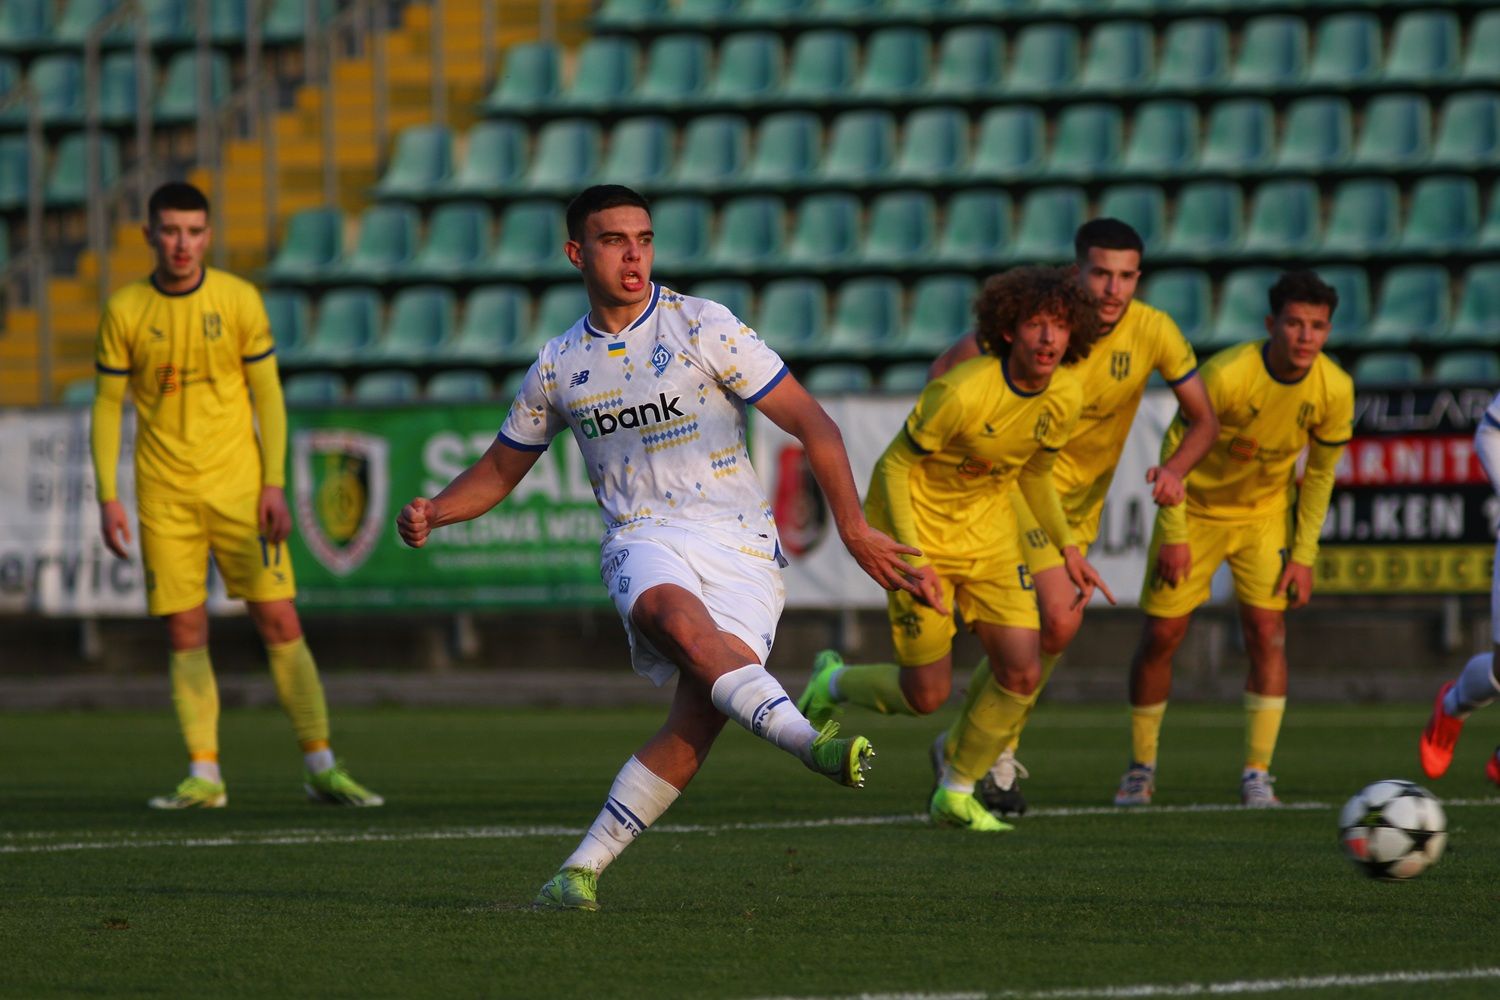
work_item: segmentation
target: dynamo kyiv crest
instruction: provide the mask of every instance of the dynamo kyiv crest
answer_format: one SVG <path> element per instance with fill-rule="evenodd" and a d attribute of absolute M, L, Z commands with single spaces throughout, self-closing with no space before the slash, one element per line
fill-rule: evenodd
<path fill-rule="evenodd" d="M 310 429 L 296 432 L 293 442 L 294 496 L 297 523 L 307 546 L 320 563 L 337 576 L 347 576 L 365 562 L 379 540 L 389 498 L 388 461 L 389 444 L 384 438 L 357 431 L 338 429 Z"/>

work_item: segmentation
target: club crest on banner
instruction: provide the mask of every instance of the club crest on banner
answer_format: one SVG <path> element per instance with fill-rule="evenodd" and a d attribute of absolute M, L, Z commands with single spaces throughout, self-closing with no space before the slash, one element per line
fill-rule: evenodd
<path fill-rule="evenodd" d="M 296 432 L 293 442 L 294 500 L 297 522 L 305 544 L 322 565 L 338 576 L 347 576 L 364 563 L 374 549 L 385 521 L 389 494 L 388 461 L 389 444 L 384 438 L 366 433 L 340 429 L 310 429 Z"/>

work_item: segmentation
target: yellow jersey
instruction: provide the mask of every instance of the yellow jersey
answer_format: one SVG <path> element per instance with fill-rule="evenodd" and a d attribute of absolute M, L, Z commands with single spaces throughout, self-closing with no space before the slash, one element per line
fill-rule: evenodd
<path fill-rule="evenodd" d="M 1056 452 L 1069 440 L 1083 405 L 1083 392 L 1071 369 L 1058 368 L 1045 389 L 1029 394 L 1012 385 L 1002 360 L 988 353 L 966 361 L 927 385 L 899 435 L 877 465 L 864 510 L 871 524 L 922 550 L 926 558 L 938 562 L 954 558 L 972 560 L 1016 533 L 1016 523 L 1009 497 L 1011 487 L 1040 450 Z M 904 472 L 910 500 L 899 487 L 885 478 L 899 473 L 900 455 L 914 452 L 917 457 Z"/>
<path fill-rule="evenodd" d="M 195 289 L 177 294 L 160 291 L 150 277 L 136 281 L 115 292 L 105 305 L 96 342 L 96 367 L 102 375 L 126 376 L 134 397 L 138 419 L 135 450 L 136 493 L 139 497 L 178 500 L 228 496 L 285 483 L 283 468 L 263 469 L 244 366 L 258 362 L 274 365 L 274 345 L 268 317 L 259 293 L 249 282 L 223 271 L 207 268 Z"/>

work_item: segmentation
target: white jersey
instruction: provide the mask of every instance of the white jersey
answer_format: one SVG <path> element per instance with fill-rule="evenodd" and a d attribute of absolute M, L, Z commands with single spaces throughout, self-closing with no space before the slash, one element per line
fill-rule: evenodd
<path fill-rule="evenodd" d="M 617 335 L 598 331 L 586 316 L 542 347 L 498 435 L 505 444 L 521 450 L 542 451 L 565 426 L 573 430 L 606 525 L 606 540 L 645 524 L 682 525 L 755 557 L 780 562 L 778 538 L 771 507 L 750 464 L 746 443 L 746 408 L 775 387 L 789 371 L 780 356 L 719 302 L 684 295 L 654 284 L 644 311 Z"/>
<path fill-rule="evenodd" d="M 1475 436 L 1476 451 L 1495 491 L 1500 495 L 1500 394 L 1497 394 L 1488 407 L 1481 420 Z"/>

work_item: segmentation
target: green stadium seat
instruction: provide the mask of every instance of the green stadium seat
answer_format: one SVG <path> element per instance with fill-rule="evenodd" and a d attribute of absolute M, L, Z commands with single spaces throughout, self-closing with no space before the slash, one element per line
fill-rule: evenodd
<path fill-rule="evenodd" d="M 735 15 L 739 0 L 678 0 L 675 4 L 670 5 L 661 17 L 661 23 L 675 26 L 702 28 L 722 27 Z"/>
<path fill-rule="evenodd" d="M 0 5 L 0 51 L 23 53 L 42 48 L 50 43 L 53 35 L 55 4 L 54 0 L 4 0 Z"/>
<path fill-rule="evenodd" d="M 64 47 L 81 50 L 89 32 L 97 22 L 109 14 L 114 4 L 113 0 L 66 0 L 57 19 L 52 38 Z M 112 32 L 114 36 L 118 37 L 118 33 Z"/>
<path fill-rule="evenodd" d="M 867 22 L 873 22 L 878 20 L 885 6 L 885 0 L 804 0 L 811 11 L 799 18 L 818 22 L 840 24 Z M 800 10 L 803 2 L 795 2 L 791 5 Z M 786 0 L 772 0 L 773 3 L 781 2 L 785 4 Z"/>
<path fill-rule="evenodd" d="M 587 314 L 590 308 L 586 293 L 580 282 L 575 279 L 564 284 L 550 286 L 542 294 L 536 306 L 535 320 L 529 338 L 521 345 L 529 356 L 534 357 L 537 351 L 548 341 L 567 332 Z"/>
<path fill-rule="evenodd" d="M 816 116 L 806 111 L 788 111 L 768 115 L 761 123 L 757 133 L 753 155 L 745 174 L 745 183 L 757 186 L 767 186 L 788 190 L 802 187 L 810 180 L 822 154 L 821 126 Z"/>
<path fill-rule="evenodd" d="M 821 281 L 805 277 L 772 280 L 761 290 L 756 318 L 752 326 L 765 341 L 784 357 L 797 357 L 816 352 L 822 343 L 827 322 L 827 293 Z"/>
<path fill-rule="evenodd" d="M 98 184 L 91 183 L 88 164 L 88 137 L 85 132 L 67 134 L 57 144 L 45 185 L 45 201 L 48 206 L 69 206 L 85 204 L 94 192 L 111 187 L 121 175 L 121 161 L 119 141 L 112 133 L 101 132 L 98 137 Z"/>
<path fill-rule="evenodd" d="M 1120 157 L 1124 131 L 1123 118 L 1118 106 L 1102 103 L 1087 103 L 1067 105 L 1057 118 L 1053 145 L 1046 169 L 1048 177 L 1089 177 L 1110 171 Z"/>
<path fill-rule="evenodd" d="M 793 269 L 801 271 L 829 269 L 854 261 L 859 241 L 860 201 L 855 195 L 840 191 L 812 195 L 802 201 L 797 210 L 795 222 L 784 255 L 786 263 Z"/>
<path fill-rule="evenodd" d="M 1353 164 L 1358 167 L 1382 172 L 1423 163 L 1429 156 L 1430 110 L 1426 97 L 1416 94 L 1381 94 L 1370 101 L 1365 110 L 1363 126 L 1354 154 Z"/>
<path fill-rule="evenodd" d="M 1240 244 L 1243 213 L 1243 199 L 1240 187 L 1233 182 L 1201 181 L 1185 185 L 1177 195 L 1173 223 L 1168 235 L 1165 251 L 1172 256 L 1201 260 L 1207 260 L 1235 251 Z"/>
<path fill-rule="evenodd" d="M 1414 385 L 1422 381 L 1422 363 L 1419 356 L 1409 351 L 1376 351 L 1364 354 L 1357 358 L 1351 374 L 1357 386 L 1397 386 Z"/>
<path fill-rule="evenodd" d="M 1349 346 L 1359 344 L 1368 330 L 1372 307 L 1370 280 L 1365 268 L 1357 265 L 1337 265 L 1317 268 L 1318 275 L 1338 293 L 1338 304 L 1332 319 L 1329 341 L 1330 346 Z"/>
<path fill-rule="evenodd" d="M 1362 258 L 1393 246 L 1400 231 L 1400 193 L 1395 183 L 1386 179 L 1360 179 L 1343 182 L 1335 191 L 1321 253 L 1325 256 Z"/>
<path fill-rule="evenodd" d="M 904 125 L 902 143 L 890 175 L 896 181 L 935 184 L 956 176 L 967 166 L 969 157 L 968 138 L 969 118 L 960 108 L 947 106 L 921 107 L 907 117 Z"/>
<path fill-rule="evenodd" d="M 1200 155 L 1199 168 L 1206 171 L 1237 173 L 1261 171 L 1269 165 L 1274 148 L 1274 110 L 1268 101 L 1257 99 L 1234 99 L 1220 102 L 1212 107 L 1207 124 L 1205 142 Z"/>
<path fill-rule="evenodd" d="M 12 92 L 20 87 L 25 77 L 19 61 L 9 56 L 0 55 L 0 103 L 4 102 Z M 5 110 L 0 110 L 0 129 L 8 131 L 25 127 L 26 116 L 26 108 L 22 105 L 18 104 Z M 32 88 L 36 88 L 36 83 L 32 82 Z"/>
<path fill-rule="evenodd" d="M 683 270 L 701 267 L 710 247 L 712 207 L 707 198 L 684 196 L 664 197 L 653 203 L 651 210 L 655 252 L 654 264 L 657 271 L 675 275 Z"/>
<path fill-rule="evenodd" d="M 1313 54 L 1306 77 L 1306 85 L 1321 87 L 1352 87 L 1372 82 L 1379 76 L 1383 46 L 1380 22 L 1373 13 L 1355 12 L 1335 14 L 1321 20 L 1317 29 Z"/>
<path fill-rule="evenodd" d="M 440 346 L 454 334 L 456 306 L 453 292 L 447 287 L 425 285 L 403 288 L 392 300 L 384 334 L 367 355 L 382 361 L 419 364 L 432 360 L 437 354 Z"/>
<path fill-rule="evenodd" d="M 478 123 L 468 133 L 465 155 L 450 178 L 438 186 L 438 193 L 451 196 L 469 196 L 498 197 L 513 191 L 523 176 L 527 164 L 526 153 L 529 134 L 525 124 L 513 119 L 498 119 Z"/>
<path fill-rule="evenodd" d="M 524 287 L 517 285 L 500 284 L 477 287 L 464 300 L 462 323 L 454 337 L 439 345 L 435 355 L 442 360 L 495 364 L 505 359 L 524 360 L 525 355 L 516 351 L 517 345 L 528 335 L 531 328 L 531 297 Z"/>
<path fill-rule="evenodd" d="M 1188 341 L 1196 347 L 1205 344 L 1212 327 L 1212 282 L 1207 272 L 1193 267 L 1155 272 L 1148 277 L 1141 296 L 1144 301 L 1170 315 Z"/>
<path fill-rule="evenodd" d="M 944 220 L 935 256 L 938 261 L 949 266 L 978 267 L 992 266 L 1006 258 L 1011 240 L 1013 207 L 1010 194 L 1003 190 L 974 187 L 958 191 L 946 202 Z"/>
<path fill-rule="evenodd" d="M 283 383 L 283 396 L 288 406 L 299 407 L 337 404 L 344 401 L 347 391 L 343 378 L 339 374 L 324 372 L 308 372 L 287 375 Z"/>
<path fill-rule="evenodd" d="M 1483 344 L 1493 347 L 1500 346 L 1500 262 L 1488 261 L 1473 266 L 1466 271 L 1454 322 L 1445 342 Z"/>
<path fill-rule="evenodd" d="M 365 210 L 361 217 L 358 239 L 353 251 L 334 269 L 340 279 L 354 278 L 381 282 L 396 277 L 411 263 L 417 246 L 420 217 L 414 206 L 404 203 L 376 204 Z"/>
<path fill-rule="evenodd" d="M 1301 257 L 1311 252 L 1319 243 L 1321 219 L 1319 190 L 1315 182 L 1301 179 L 1272 181 L 1262 184 L 1257 188 L 1251 201 L 1248 224 L 1241 252 L 1251 256 Z"/>
<path fill-rule="evenodd" d="M 1461 69 L 1460 76 L 1467 83 L 1500 83 L 1500 9 L 1492 9 L 1480 12 L 1469 27 L 1467 55 Z"/>
<path fill-rule="evenodd" d="M 873 101 L 904 97 L 921 89 L 928 78 L 930 39 L 926 31 L 907 27 L 887 27 L 874 31 L 865 43 L 863 67 L 855 81 L 854 94 L 863 101 Z"/>
<path fill-rule="evenodd" d="M 1030 105 L 1004 105 L 987 110 L 981 119 L 973 157 L 968 173 L 973 181 L 1009 180 L 1033 177 L 1041 172 L 1045 147 L 1045 122 L 1040 108 Z"/>
<path fill-rule="evenodd" d="M 715 192 L 735 185 L 747 163 L 750 145 L 750 127 L 746 118 L 737 114 L 711 114 L 692 117 L 683 132 L 680 154 L 669 181 L 673 189 L 694 188 Z"/>
<path fill-rule="evenodd" d="M 708 86 L 713 52 L 712 43 L 706 35 L 694 33 L 660 36 L 653 41 L 647 55 L 646 68 L 628 103 L 675 108 L 697 102 Z"/>
<path fill-rule="evenodd" d="M 894 117 L 885 110 L 863 109 L 840 113 L 831 123 L 828 144 L 818 171 L 821 182 L 841 186 L 848 186 L 872 183 L 882 179 L 894 160 L 897 130 Z"/>
<path fill-rule="evenodd" d="M 82 59 L 72 55 L 45 55 L 33 61 L 26 76 L 26 82 L 37 97 L 40 116 L 48 126 L 77 126 L 84 120 L 85 109 Z M 24 128 L 26 113 L 24 108 L 17 108 L 9 120 Z M 7 89 L 4 72 L 0 72 L 0 94 Z"/>
<path fill-rule="evenodd" d="M 1500 380 L 1500 359 L 1493 350 L 1479 351 L 1447 351 L 1436 358 L 1432 374 L 1432 381 L 1442 384 L 1457 385 L 1465 384 L 1493 389 Z"/>
<path fill-rule="evenodd" d="M 1374 319 L 1365 342 L 1372 345 L 1405 345 L 1415 341 L 1441 340 L 1450 326 L 1450 293 L 1447 272 L 1442 266 L 1422 265 L 1405 265 L 1391 269 L 1384 278 L 1376 305 Z"/>
<path fill-rule="evenodd" d="M 1417 10 L 1401 15 L 1394 26 L 1389 55 L 1383 73 L 1384 82 L 1396 85 L 1426 86 L 1450 80 L 1458 75 L 1461 55 L 1461 31 L 1457 15 L 1453 11 Z"/>
<path fill-rule="evenodd" d="M 808 392 L 816 396 L 869 393 L 874 389 L 874 380 L 868 368 L 861 364 L 845 362 L 830 362 L 817 365 L 809 370 L 803 382 Z"/>
<path fill-rule="evenodd" d="M 276 253 L 266 269 L 266 276 L 273 281 L 306 281 L 333 267 L 341 259 L 343 239 L 343 220 L 341 212 L 335 208 L 317 208 L 298 211 L 288 220 L 286 232 Z"/>
<path fill-rule="evenodd" d="M 25 134 L 0 134 L 0 210 L 12 210 L 20 208 L 27 203 L 30 173 L 29 164 L 29 151 Z"/>
<path fill-rule="evenodd" d="M 1020 261 L 1062 261 L 1072 259 L 1074 233 L 1087 217 L 1087 199 L 1083 189 L 1069 186 L 1037 187 L 1029 193 L 1022 205 L 1011 256 Z"/>
<path fill-rule="evenodd" d="M 883 393 L 894 395 L 915 395 L 920 393 L 927 383 L 929 364 L 925 362 L 906 362 L 889 366 L 879 377 L 878 388 Z"/>
<path fill-rule="evenodd" d="M 397 136 L 395 149 L 384 173 L 371 192 L 378 198 L 418 200 L 433 194 L 453 173 L 453 139 L 451 131 L 443 126 L 422 125 L 405 128 Z"/>
<path fill-rule="evenodd" d="M 780 197 L 765 195 L 752 195 L 733 199 L 725 204 L 720 214 L 718 233 L 707 257 L 714 270 L 731 274 L 760 269 L 779 260 L 785 243 L 785 226 L 786 208 Z"/>
<path fill-rule="evenodd" d="M 713 301 L 725 306 L 737 318 L 746 321 L 753 313 L 754 290 L 750 283 L 742 279 L 730 278 L 716 278 L 695 283 L 688 294 Z"/>
<path fill-rule="evenodd" d="M 568 86 L 553 104 L 567 110 L 602 110 L 623 105 L 634 88 L 639 60 L 639 51 L 635 42 L 621 37 L 606 36 L 592 38 L 584 42 L 577 53 L 574 75 Z"/>
<path fill-rule="evenodd" d="M 59 401 L 63 406 L 72 407 L 86 407 L 92 405 L 96 391 L 96 380 L 94 376 L 88 376 L 70 381 L 63 387 Z"/>
<path fill-rule="evenodd" d="M 1117 218 L 1132 226 L 1141 236 L 1147 258 L 1158 251 L 1164 243 L 1167 229 L 1166 216 L 1166 197 L 1162 188 L 1157 184 L 1144 183 L 1114 186 L 1101 192 L 1097 213 L 1098 217 Z"/>
<path fill-rule="evenodd" d="M 248 4 L 242 0 L 210 0 L 208 8 L 210 38 L 217 45 L 231 45 L 246 38 L 248 29 Z"/>
<path fill-rule="evenodd" d="M 534 156 L 520 186 L 533 193 L 574 194 L 594 179 L 598 168 L 602 143 L 600 128 L 595 122 L 579 119 L 552 119 L 542 125 L 535 141 Z"/>
<path fill-rule="evenodd" d="M 116 52 L 105 55 L 100 65 L 99 112 L 102 123 L 112 125 L 122 125 L 134 122 L 137 116 L 137 89 L 138 69 L 133 52 Z M 151 94 L 154 90 L 153 69 L 148 62 L 147 99 L 151 100 Z"/>
<path fill-rule="evenodd" d="M 663 179 L 670 168 L 675 144 L 675 130 L 667 118 L 659 116 L 620 118 L 614 125 L 609 136 L 608 151 L 598 175 L 608 182 L 638 188 L 651 188 Z"/>
<path fill-rule="evenodd" d="M 559 202 L 543 199 L 512 201 L 504 209 L 498 221 L 493 249 L 483 266 L 486 273 L 502 280 L 522 280 L 533 277 L 560 275 L 572 269 L 561 249 L 567 237 L 564 206 Z"/>
<path fill-rule="evenodd" d="M 643 29 L 657 25 L 670 14 L 671 4 L 666 0 L 604 0 L 597 7 L 592 19 L 593 27 L 598 30 L 621 29 Z"/>
<path fill-rule="evenodd" d="M 306 0 L 268 0 L 263 27 L 264 40 L 268 45 L 283 45 L 300 41 L 304 38 L 309 8 L 313 6 Z M 319 0 L 316 6 L 316 15 L 320 24 L 326 25 L 338 11 L 337 0 Z"/>
<path fill-rule="evenodd" d="M 1269 313 L 1268 292 L 1281 273 L 1275 268 L 1256 267 L 1239 269 L 1228 273 L 1221 286 L 1219 303 L 1211 332 L 1196 346 L 1212 351 L 1265 336 L 1264 318 Z"/>
<path fill-rule="evenodd" d="M 751 107 L 768 102 L 781 86 L 785 55 L 784 47 L 779 37 L 769 32 L 751 31 L 731 34 L 719 46 L 716 70 L 705 95 L 707 101 L 715 104 Z"/>
<path fill-rule="evenodd" d="M 1197 160 L 1199 124 L 1197 109 L 1189 101 L 1171 99 L 1151 101 L 1141 104 L 1135 114 L 1129 141 L 1120 159 L 1119 170 L 1123 173 L 1156 177 L 1187 172 Z"/>
<path fill-rule="evenodd" d="M 1314 174 L 1337 169 L 1347 162 L 1353 146 L 1353 113 L 1347 100 L 1339 97 L 1304 97 L 1292 101 L 1286 109 L 1284 134 L 1276 156 L 1275 168 L 1282 171 Z"/>
<path fill-rule="evenodd" d="M 1048 24 L 1032 24 L 1023 28 L 1016 35 L 1011 63 L 1006 78 L 1004 90 L 1008 95 L 1053 96 L 1072 87 L 1078 71 L 1079 57 L 1079 37 L 1077 29 L 1070 25 Z"/>
<path fill-rule="evenodd" d="M 273 335 L 278 357 L 283 362 L 294 359 L 311 334 L 311 307 L 306 295 L 300 291 L 285 289 L 271 289 L 266 292 L 263 299 Z"/>
<path fill-rule="evenodd" d="M 972 304 L 979 286 L 976 280 L 968 275 L 956 274 L 943 274 L 921 278 L 913 288 L 908 322 L 899 346 L 912 353 L 937 356 L 973 326 Z"/>
<path fill-rule="evenodd" d="M 527 42 L 508 47 L 505 51 L 503 67 L 499 73 L 494 87 L 484 102 L 485 113 L 495 115 L 522 114 L 538 110 L 557 101 L 561 91 L 561 75 L 562 56 L 556 42 Z"/>
<path fill-rule="evenodd" d="M 350 402 L 368 405 L 391 405 L 412 403 L 420 399 L 422 394 L 420 383 L 416 375 L 408 371 L 388 370 L 371 372 L 358 377 L 352 386 L 349 398 Z"/>
<path fill-rule="evenodd" d="M 1306 70 L 1309 46 L 1306 22 L 1303 18 L 1291 15 L 1268 15 L 1251 19 L 1242 28 L 1238 57 L 1230 74 L 1230 86 L 1238 91 L 1292 88 L 1299 84 Z"/>
<path fill-rule="evenodd" d="M 412 263 L 410 270 L 416 275 L 436 279 L 454 279 L 464 276 L 480 265 L 488 252 L 491 218 L 488 206 L 480 202 L 455 202 L 440 206 L 434 210 L 428 222 L 426 238 Z"/>
<path fill-rule="evenodd" d="M 1153 80 L 1155 68 L 1155 54 L 1154 35 L 1149 24 L 1142 21 L 1103 22 L 1089 35 L 1087 51 L 1078 82 L 1079 88 L 1090 93 L 1117 95 L 1147 89 Z"/>
<path fill-rule="evenodd" d="M 160 91 L 156 97 L 153 115 L 157 123 L 178 124 L 195 121 L 208 111 L 198 104 L 198 57 L 195 51 L 183 51 L 174 56 L 168 64 Z M 229 58 L 224 53 L 214 52 L 209 57 L 210 99 L 212 107 L 217 108 L 231 95 L 231 74 Z"/>
<path fill-rule="evenodd" d="M 450 403 L 479 403 L 493 401 L 496 391 L 493 379 L 485 371 L 471 370 L 452 370 L 438 373 L 429 380 L 426 386 L 424 396 L 428 401 Z"/>
<path fill-rule="evenodd" d="M 497 401 L 510 401 L 518 397 L 529 372 L 529 367 L 520 367 L 507 373 L 500 383 L 496 393 Z M 531 359 L 535 361 L 535 351 Z"/>
<path fill-rule="evenodd" d="M 196 36 L 197 13 L 190 11 L 187 0 L 147 0 L 143 4 L 146 16 L 147 36 L 154 45 L 182 45 L 194 43 Z M 212 37 L 212 22 L 210 22 L 210 37 Z M 226 6 L 222 3 L 212 6 Z"/>
<path fill-rule="evenodd" d="M 1156 85 L 1159 89 L 1197 93 L 1219 87 L 1227 77 L 1229 68 L 1229 35 L 1224 21 L 1217 18 L 1189 18 L 1169 22 L 1164 35 L 1161 57 L 1157 68 Z"/>
<path fill-rule="evenodd" d="M 1500 97 L 1492 92 L 1455 93 L 1443 106 L 1437 138 L 1434 143 L 1431 162 L 1435 166 L 1477 168 L 1500 162 Z"/>
<path fill-rule="evenodd" d="M 741 0 L 732 11 L 731 20 L 743 23 L 792 26 L 813 21 L 813 0 Z"/>
<path fill-rule="evenodd" d="M 928 85 L 928 94 L 935 99 L 972 99 L 1000 92 L 1005 64 L 1005 36 L 999 29 L 988 25 L 966 25 L 947 30 L 940 40 L 935 64 Z"/>
<path fill-rule="evenodd" d="M 925 261 L 931 253 L 936 237 L 936 205 L 932 196 L 924 192 L 898 191 L 880 194 L 870 206 L 866 235 L 859 255 L 865 263 L 882 265 L 917 264 Z"/>
<path fill-rule="evenodd" d="M 1447 175 L 1429 175 L 1419 179 L 1413 187 L 1409 201 L 1408 220 L 1396 247 L 1401 255 L 1442 254 L 1467 247 L 1477 235 L 1480 219 L 1478 186 L 1471 178 Z"/>
<path fill-rule="evenodd" d="M 781 94 L 783 100 L 801 103 L 826 101 L 842 97 L 853 86 L 858 47 L 855 37 L 850 31 L 819 29 L 799 33 L 793 43 L 788 70 L 784 79 Z"/>
<path fill-rule="evenodd" d="M 1488 251 L 1500 250 L 1500 180 L 1491 188 L 1488 201 L 1489 209 L 1478 237 L 1477 243 L 1479 247 Z"/>
<path fill-rule="evenodd" d="M 357 363 L 374 342 L 379 328 L 381 304 L 379 294 L 370 288 L 332 288 L 318 302 L 315 333 L 299 353 L 299 360 L 341 364 Z"/>
<path fill-rule="evenodd" d="M 889 352 L 901 337 L 903 316 L 902 305 L 902 283 L 895 278 L 881 277 L 858 277 L 845 282 L 839 288 L 835 298 L 832 320 L 826 344 L 828 351 L 866 357 L 877 357 Z"/>

